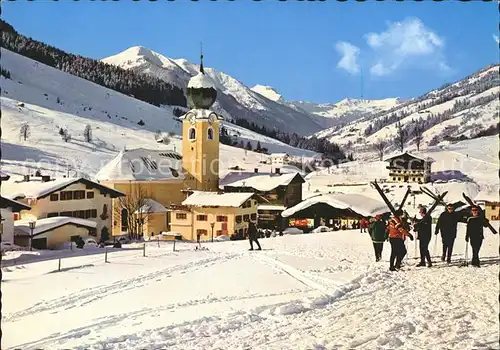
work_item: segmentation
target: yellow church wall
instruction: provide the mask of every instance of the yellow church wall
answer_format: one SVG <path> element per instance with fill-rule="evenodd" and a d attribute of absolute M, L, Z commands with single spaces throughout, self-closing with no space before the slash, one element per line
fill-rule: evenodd
<path fill-rule="evenodd" d="M 144 238 L 148 240 L 151 235 L 153 232 L 156 237 L 160 232 L 164 232 L 168 231 L 167 222 L 167 213 L 166 212 L 162 213 L 153 213 L 149 214 L 145 220 L 143 232 L 144 232 Z"/>
<path fill-rule="evenodd" d="M 183 167 L 186 174 L 186 184 L 190 189 L 209 191 L 218 191 L 219 169 L 219 122 L 215 121 L 212 125 L 206 119 L 201 119 L 192 124 L 187 121 L 183 121 Z M 196 134 L 194 139 L 190 139 L 189 135 L 192 128 L 194 129 Z M 208 139 L 208 130 L 213 129 L 213 139 Z"/>

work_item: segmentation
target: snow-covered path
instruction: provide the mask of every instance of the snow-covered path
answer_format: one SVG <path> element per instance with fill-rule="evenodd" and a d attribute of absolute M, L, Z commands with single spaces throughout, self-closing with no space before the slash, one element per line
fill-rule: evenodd
<path fill-rule="evenodd" d="M 211 250 L 195 252 L 189 244 L 180 244 L 178 251 L 172 253 L 170 244 L 160 248 L 150 245 L 145 258 L 140 250 L 112 253 L 107 265 L 99 255 L 63 259 L 63 265 L 77 267 L 58 273 L 48 273 L 50 264 L 57 267 L 57 260 L 39 262 L 3 269 L 3 348 L 102 349 L 326 349 L 376 348 L 443 349 L 499 349 L 498 336 L 498 237 L 487 233 L 481 253 L 483 265 L 480 269 L 459 267 L 464 250 L 463 231 L 459 236 L 455 248 L 454 262 L 449 266 L 438 261 L 432 269 L 415 267 L 413 243 L 408 247 L 409 257 L 403 271 L 392 273 L 388 271 L 389 244 L 384 247 L 384 262 L 374 263 L 371 243 L 367 235 L 354 231 L 288 236 L 260 240 L 264 251 L 247 252 L 248 242 L 222 242 L 206 245 Z"/>

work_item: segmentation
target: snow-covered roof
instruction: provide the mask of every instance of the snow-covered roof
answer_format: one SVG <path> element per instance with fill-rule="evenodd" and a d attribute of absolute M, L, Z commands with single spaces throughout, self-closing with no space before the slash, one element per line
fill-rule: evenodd
<path fill-rule="evenodd" d="M 0 178 L 2 181 L 7 180 L 10 178 L 10 175 L 5 172 L 1 170 L 0 171 Z"/>
<path fill-rule="evenodd" d="M 415 155 L 409 152 L 405 151 L 405 152 L 396 153 L 385 157 L 384 160 L 384 161 L 388 161 L 402 156 L 407 155 L 412 158 L 418 159 L 426 162 L 430 162 L 431 163 L 436 161 L 433 158 L 429 157 L 425 157 L 425 158 L 418 156 Z"/>
<path fill-rule="evenodd" d="M 139 209 L 135 211 L 135 214 L 144 213 L 162 213 L 167 212 L 167 209 L 160 203 L 150 198 L 145 198 L 144 203 Z"/>
<path fill-rule="evenodd" d="M 211 88 L 215 89 L 215 87 L 214 83 L 210 77 L 200 72 L 196 75 L 191 78 L 190 79 L 188 83 L 187 88 L 207 88 L 205 89 Z"/>
<path fill-rule="evenodd" d="M 480 191 L 473 199 L 475 201 L 495 202 L 500 202 L 498 188 L 496 192 L 484 190 Z"/>
<path fill-rule="evenodd" d="M 98 224 L 94 221 L 84 219 L 69 217 L 65 217 L 59 216 L 57 217 L 47 218 L 36 220 L 36 225 L 33 231 L 33 235 L 35 236 L 54 229 L 65 225 L 70 224 L 78 226 L 82 226 L 90 228 L 96 228 Z M 14 222 L 14 228 L 17 235 L 30 235 L 31 231 L 29 227 L 29 221 L 18 220 Z"/>
<path fill-rule="evenodd" d="M 298 172 L 281 174 L 269 174 L 249 173 L 235 172 L 233 173 L 228 173 L 220 182 L 220 186 L 241 187 L 248 187 L 253 188 L 258 191 L 263 191 L 263 192 L 272 190 L 280 186 L 286 186 L 292 182 L 296 177 L 300 178 L 301 182 L 306 182 Z"/>
<path fill-rule="evenodd" d="M 25 204 L 8 198 L 1 196 L 0 197 L 0 208 L 11 208 L 13 212 L 14 211 L 17 212 L 23 210 L 29 210 L 32 208 L 31 207 Z"/>
<path fill-rule="evenodd" d="M 63 189 L 73 184 L 82 183 L 92 188 L 96 188 L 110 194 L 114 198 L 124 196 L 124 194 L 116 190 L 90 180 L 83 178 L 57 178 L 44 182 L 39 177 L 30 177 L 29 181 L 10 180 L 8 181 L 2 182 L 2 195 L 8 198 L 13 199 L 22 198 L 37 199 L 45 197 L 52 193 Z"/>
<path fill-rule="evenodd" d="M 234 207 L 239 207 L 246 201 L 251 198 L 255 194 L 251 193 L 222 193 L 214 192 L 194 191 L 187 199 L 182 202 L 182 205 L 193 206 L 211 206 Z"/>
<path fill-rule="evenodd" d="M 141 148 L 135 148 L 137 149 L 123 150 L 112 160 L 108 163 L 97 173 L 96 178 L 99 181 L 119 181 L 160 180 L 183 179 L 182 166 L 182 158 L 178 153 L 168 150 L 153 150 Z"/>
<path fill-rule="evenodd" d="M 270 157 L 284 157 L 289 156 L 288 153 L 274 153 L 270 154 Z"/>
<path fill-rule="evenodd" d="M 283 211 L 281 215 L 284 217 L 288 217 L 300 211 L 308 208 L 316 204 L 321 203 L 326 204 L 334 208 L 341 209 L 349 209 L 358 214 L 364 216 L 374 216 L 378 214 L 382 214 L 390 211 L 385 203 L 360 194 L 342 194 L 323 194 L 311 197 L 294 206 Z"/>
<path fill-rule="evenodd" d="M 274 205 L 266 204 L 262 204 L 258 206 L 258 210 L 282 210 L 282 211 L 286 209 L 286 207 L 281 205 Z"/>

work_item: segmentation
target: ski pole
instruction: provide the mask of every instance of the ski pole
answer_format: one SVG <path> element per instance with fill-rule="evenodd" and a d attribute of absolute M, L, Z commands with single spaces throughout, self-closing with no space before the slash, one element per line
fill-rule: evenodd
<path fill-rule="evenodd" d="M 414 257 L 417 257 L 417 239 L 415 236 L 414 241 Z"/>
<path fill-rule="evenodd" d="M 438 235 L 435 235 L 434 248 L 434 255 L 437 255 L 437 249 Z"/>
<path fill-rule="evenodd" d="M 469 243 L 467 242 L 466 241 L 465 254 L 465 266 L 468 266 L 468 247 Z"/>

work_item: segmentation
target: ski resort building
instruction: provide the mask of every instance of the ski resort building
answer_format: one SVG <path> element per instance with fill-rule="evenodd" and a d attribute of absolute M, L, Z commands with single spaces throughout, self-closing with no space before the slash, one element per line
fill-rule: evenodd
<path fill-rule="evenodd" d="M 0 242 L 8 242 L 12 244 L 14 243 L 14 213 L 18 213 L 23 210 L 30 210 L 31 208 L 27 205 L 23 203 L 1 196 L 0 197 Z"/>
<path fill-rule="evenodd" d="M 170 228 L 171 232 L 180 233 L 184 239 L 195 240 L 199 234 L 202 240 L 208 240 L 223 235 L 229 236 L 233 235 L 242 238 L 247 237 L 248 221 L 257 221 L 257 210 L 258 204 L 264 200 L 253 193 L 228 193 L 201 191 L 194 191 L 189 196 L 179 207 L 171 209 L 171 219 Z"/>
<path fill-rule="evenodd" d="M 307 230 L 323 225 L 331 227 L 335 225 L 341 227 L 351 228 L 352 224 L 364 217 L 374 216 L 378 214 L 383 214 L 388 213 L 389 209 L 385 203 L 360 194 L 349 194 L 338 193 L 334 194 L 321 194 L 307 198 L 299 204 L 287 209 L 281 213 L 281 216 L 288 219 L 288 226 L 296 227 Z"/>
<path fill-rule="evenodd" d="M 386 167 L 389 171 L 388 178 L 388 182 L 407 183 L 426 183 L 431 181 L 431 166 L 434 160 L 430 158 L 422 158 L 406 152 L 395 155 L 391 156 L 384 160 L 390 164 Z"/>
<path fill-rule="evenodd" d="M 27 205 L 30 209 L 23 209 L 14 213 L 15 236 L 19 230 L 22 237 L 22 223 L 35 221 L 38 228 L 42 220 L 51 218 L 48 222 L 55 223 L 68 222 L 67 218 L 74 218 L 84 220 L 87 234 L 99 238 L 103 229 L 109 232 L 111 225 L 111 217 L 112 199 L 124 196 L 121 192 L 84 178 L 50 178 L 50 176 L 35 176 L 25 175 L 22 179 L 16 180 L 11 179 L 2 183 L 2 195 Z M 72 235 L 69 229 L 66 234 L 58 232 L 56 241 L 69 241 Z M 44 232 L 47 237 L 47 242 L 51 241 L 50 235 L 54 233 L 49 230 Z M 40 247 L 46 245 L 41 242 Z"/>
<path fill-rule="evenodd" d="M 500 202 L 498 189 L 494 192 L 482 191 L 478 193 L 473 201 L 485 203 L 483 205 L 486 218 L 492 221 L 500 220 Z"/>

